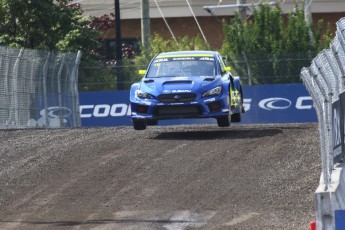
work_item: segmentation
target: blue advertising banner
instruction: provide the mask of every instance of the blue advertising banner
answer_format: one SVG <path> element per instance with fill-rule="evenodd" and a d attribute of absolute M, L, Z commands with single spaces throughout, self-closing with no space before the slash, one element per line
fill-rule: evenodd
<path fill-rule="evenodd" d="M 131 125 L 130 115 L 131 113 L 129 97 L 129 90 L 127 91 L 111 91 L 89 92 L 82 92 L 79 94 L 80 108 L 80 113 L 82 126 L 118 126 Z"/>
<path fill-rule="evenodd" d="M 243 87 L 244 93 L 244 105 L 247 112 L 244 115 L 243 123 L 254 123 L 258 124 L 265 123 L 284 123 L 317 122 L 317 118 L 316 113 L 313 107 L 313 101 L 303 84 L 285 84 L 281 85 L 263 85 Z"/>
<path fill-rule="evenodd" d="M 282 123 L 290 123 L 317 122 L 317 117 L 314 109 L 312 100 L 303 84 L 282 84 L 278 85 L 269 85 L 243 86 L 244 100 L 244 107 L 246 112 L 243 115 L 242 124 Z M 124 91 L 88 92 L 81 92 L 79 96 L 80 98 L 80 110 L 82 126 L 124 126 L 131 125 L 130 115 L 131 113 L 129 98 L 129 90 Z M 159 125 L 190 124 L 216 124 L 216 119 L 184 119 L 178 120 L 159 121 Z"/>
<path fill-rule="evenodd" d="M 345 210 L 336 210 L 335 213 L 335 229 L 338 230 L 344 230 L 345 228 Z"/>

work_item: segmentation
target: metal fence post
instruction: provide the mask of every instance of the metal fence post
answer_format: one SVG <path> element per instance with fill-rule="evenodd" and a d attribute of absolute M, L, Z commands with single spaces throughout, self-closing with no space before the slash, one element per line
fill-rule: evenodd
<path fill-rule="evenodd" d="M 48 110 L 48 103 L 47 86 L 47 77 L 51 52 L 48 52 L 45 63 L 43 67 L 43 89 L 44 105 L 45 127 L 47 128 L 49 127 Z"/>
<path fill-rule="evenodd" d="M 62 105 L 62 98 L 61 81 L 61 77 L 62 71 L 64 67 L 65 63 L 66 54 L 63 54 L 63 56 L 60 65 L 59 70 L 57 75 L 58 89 L 58 103 L 60 114 L 59 119 L 60 117 L 60 127 L 63 127 L 64 123 L 63 120 L 64 120 L 63 116 Z"/>
<path fill-rule="evenodd" d="M 248 85 L 252 85 L 251 72 L 249 63 L 246 55 L 244 51 L 242 51 L 242 54 L 244 58 L 247 68 L 248 80 Z"/>
<path fill-rule="evenodd" d="M 328 114 L 327 119 L 328 140 L 329 156 L 329 160 L 328 164 L 330 175 L 329 175 L 330 177 L 333 169 L 334 153 L 332 144 L 333 142 L 333 137 L 332 132 L 333 134 L 332 119 L 332 105 L 334 92 L 333 94 L 333 88 L 330 82 L 330 79 L 334 78 L 334 76 L 327 76 L 328 73 L 324 70 L 325 63 L 320 62 L 320 59 L 323 54 L 324 51 L 319 54 L 317 58 L 314 59 L 315 64 L 321 74 L 321 76 L 326 84 L 328 100 L 327 101 L 327 106 L 328 104 L 327 111 Z"/>
<path fill-rule="evenodd" d="M 335 80 L 333 83 L 332 87 L 334 90 L 334 95 L 333 99 L 335 100 L 339 99 L 339 95 L 342 90 L 343 86 L 341 84 L 341 79 L 339 71 L 339 67 L 338 69 L 337 67 L 334 55 L 332 54 L 331 50 L 328 49 L 323 52 L 325 60 L 329 66 L 330 67 L 330 71 L 333 76 Z M 327 76 L 327 72 L 326 75 L 324 76 Z M 328 78 L 329 80 L 329 75 Z"/>
<path fill-rule="evenodd" d="M 322 104 L 318 98 L 318 93 L 314 91 L 316 88 L 312 86 L 312 80 L 311 75 L 309 69 L 305 68 L 303 68 L 301 72 L 301 77 L 303 80 L 305 84 L 307 89 L 311 96 L 313 100 L 317 115 L 318 119 L 319 131 L 321 147 L 321 151 L 322 167 L 322 173 L 325 187 L 324 188 L 325 191 L 329 190 L 328 189 L 328 171 L 326 167 L 323 166 L 327 165 L 327 160 L 326 158 L 327 154 L 326 148 L 324 128 L 324 120 L 325 120 L 322 108 Z"/>
<path fill-rule="evenodd" d="M 71 83 L 70 82 L 71 89 L 71 93 L 75 103 L 73 103 L 73 114 L 74 112 L 73 119 L 73 126 L 76 127 L 80 127 L 81 123 L 80 118 L 79 104 L 79 100 L 78 89 L 77 84 L 73 84 L 73 82 L 78 82 L 78 69 L 79 67 L 82 54 L 82 52 L 80 51 L 78 51 L 75 61 L 75 64 L 71 75 L 72 75 L 70 79 Z"/>
<path fill-rule="evenodd" d="M 342 76 L 341 77 L 342 82 L 341 86 L 343 87 L 341 91 L 341 93 L 344 89 L 345 73 L 345 67 L 344 65 L 345 59 L 342 63 L 342 60 L 339 54 L 340 50 L 337 50 L 336 47 L 335 42 L 339 42 L 339 46 L 343 52 L 345 58 L 345 43 L 342 38 L 341 40 L 341 36 L 338 31 L 337 34 L 334 40 L 331 45 L 331 49 L 333 52 L 338 66 Z"/>
<path fill-rule="evenodd" d="M 19 112 L 18 103 L 18 71 L 20 63 L 24 50 L 22 47 L 17 57 L 16 61 L 13 68 L 12 81 L 12 85 L 13 91 L 12 99 L 13 99 L 11 103 L 13 103 L 14 111 L 12 110 L 10 110 L 10 117 L 9 122 L 11 122 L 12 113 L 14 116 L 14 122 L 12 119 L 12 126 L 13 124 L 16 128 L 17 127 L 19 123 L 19 119 L 18 110 Z"/>
<path fill-rule="evenodd" d="M 322 84 L 318 77 L 319 74 L 312 68 L 309 68 L 310 71 L 312 75 L 312 77 L 318 88 L 321 93 L 321 95 L 323 99 L 323 107 L 322 111 L 324 115 L 323 116 L 323 120 L 324 138 L 326 139 L 325 148 L 326 149 L 324 158 L 322 159 L 324 160 L 322 165 L 323 169 L 327 172 L 327 179 L 325 183 L 328 183 L 330 179 L 330 173 L 328 169 L 329 155 L 329 147 L 330 143 L 329 138 L 330 133 L 329 114 L 329 105 L 328 94 Z"/>

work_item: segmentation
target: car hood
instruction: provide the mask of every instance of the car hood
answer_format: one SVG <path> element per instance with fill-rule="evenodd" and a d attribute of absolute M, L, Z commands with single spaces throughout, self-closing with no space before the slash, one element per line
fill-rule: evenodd
<path fill-rule="evenodd" d="M 142 80 L 141 85 L 141 89 L 152 94 L 157 95 L 161 94 L 178 93 L 184 93 L 204 91 L 221 84 L 221 77 L 216 77 L 199 76 L 197 77 L 171 77 L 151 78 L 147 78 Z"/>

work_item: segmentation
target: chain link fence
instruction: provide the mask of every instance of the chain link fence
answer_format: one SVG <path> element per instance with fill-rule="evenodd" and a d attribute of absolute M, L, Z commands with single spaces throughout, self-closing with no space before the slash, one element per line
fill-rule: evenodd
<path fill-rule="evenodd" d="M 316 204 L 317 208 L 316 219 L 316 225 L 317 229 L 335 229 L 335 210 L 345 210 L 344 180 L 341 175 L 342 167 L 345 154 L 345 144 L 344 140 L 345 136 L 345 89 L 344 91 L 345 75 L 345 17 L 337 22 L 337 28 L 336 35 L 329 48 L 322 51 L 313 59 L 310 66 L 302 68 L 301 73 L 301 77 L 313 100 L 319 121 L 320 141 L 322 165 L 322 175 L 319 187 L 316 192 Z"/>
<path fill-rule="evenodd" d="M 140 69 L 146 69 L 148 66 L 138 66 L 130 62 L 128 62 L 120 66 L 112 65 L 100 65 L 96 63 L 92 65 L 85 66 L 81 66 L 79 70 L 79 91 L 97 91 L 120 90 L 129 90 L 132 84 L 139 81 L 143 77 L 138 74 Z"/>
<path fill-rule="evenodd" d="M 341 125 L 340 124 L 341 120 L 338 116 L 342 116 L 342 112 L 338 109 L 343 106 L 343 100 L 340 96 L 344 93 L 345 59 L 345 34 L 341 34 L 345 32 L 345 17 L 337 22 L 337 28 L 336 35 L 330 46 L 330 49 L 326 49 L 319 53 L 312 61 L 310 67 L 304 67 L 301 71 L 301 77 L 309 92 L 313 99 L 318 117 L 320 129 L 320 136 L 322 156 L 323 174 L 325 185 L 325 190 L 327 190 L 331 177 L 335 161 L 336 162 L 343 159 L 344 149 L 343 143 L 337 143 L 343 139 L 337 136 L 343 135 L 343 131 L 340 130 Z"/>
<path fill-rule="evenodd" d="M 302 53 L 288 53 L 280 54 L 254 53 L 244 53 L 244 51 L 238 60 L 233 60 L 229 57 L 227 61 L 232 68 L 236 75 L 240 76 L 242 84 L 247 85 L 270 84 L 280 84 L 297 83 L 301 83 L 300 76 L 300 70 L 305 66 L 310 65 L 311 60 L 317 54 L 304 52 Z"/>
<path fill-rule="evenodd" d="M 44 127 L 76 127 L 80 126 L 79 102 L 78 91 L 78 70 L 81 53 L 59 53 L 44 51 L 25 49 L 20 49 L 0 46 L 0 129 L 13 128 Z"/>
<path fill-rule="evenodd" d="M 238 60 L 233 60 L 227 58 L 228 65 L 232 67 L 232 74 L 239 76 L 243 85 L 274 84 L 297 83 L 302 83 L 300 76 L 300 70 L 305 66 L 310 65 L 312 58 L 316 55 L 303 53 L 291 53 L 289 54 L 272 55 L 268 54 L 243 54 L 242 59 Z M 117 90 L 128 90 L 132 84 L 140 80 L 142 76 L 138 76 L 138 69 L 147 69 L 147 66 L 136 66 L 133 62 L 126 60 L 122 66 L 117 66 L 114 63 L 109 65 L 109 63 L 101 66 L 97 63 L 92 65 L 84 65 L 80 67 L 79 84 L 79 91 L 94 91 Z"/>

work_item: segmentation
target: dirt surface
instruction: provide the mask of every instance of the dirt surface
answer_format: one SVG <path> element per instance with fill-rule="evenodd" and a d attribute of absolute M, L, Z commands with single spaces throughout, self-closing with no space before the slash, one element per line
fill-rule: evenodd
<path fill-rule="evenodd" d="M 309 229 L 309 222 L 314 220 L 314 192 L 318 185 L 321 172 L 321 167 L 318 126 L 313 124 L 266 125 L 235 125 L 228 128 L 219 128 L 213 125 L 171 126 L 148 127 L 146 131 L 136 131 L 129 127 L 65 129 L 17 130 L 0 131 L 0 229 L 69 229 L 172 230 L 182 230 L 201 229 L 205 230 L 226 229 L 246 230 Z"/>

